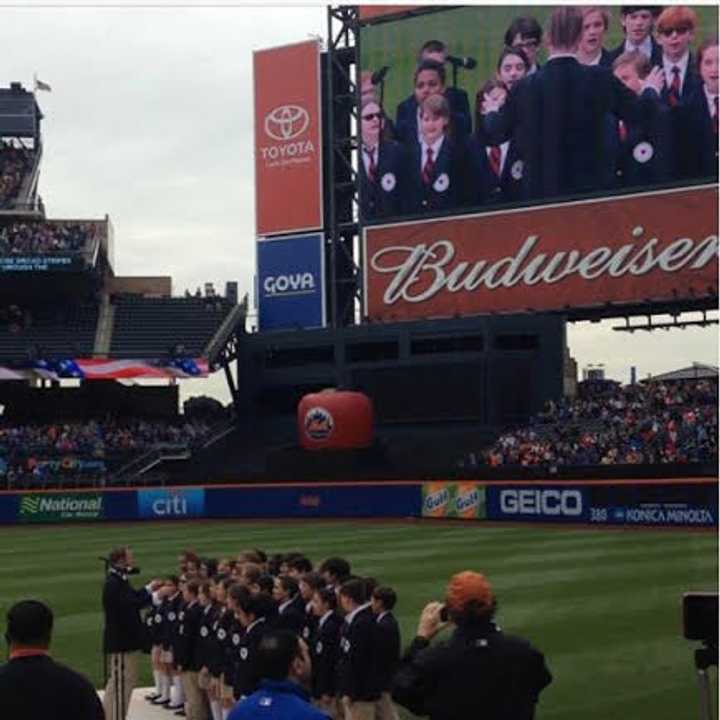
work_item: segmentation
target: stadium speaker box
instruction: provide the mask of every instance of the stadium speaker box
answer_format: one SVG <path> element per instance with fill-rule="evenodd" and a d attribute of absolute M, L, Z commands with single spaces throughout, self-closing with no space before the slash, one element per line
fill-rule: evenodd
<path fill-rule="evenodd" d="M 332 389 L 306 395 L 299 402 L 297 414 L 299 445 L 306 450 L 337 450 L 367 448 L 373 444 L 373 408 L 371 400 L 364 394 L 359 392 L 336 390 Z"/>

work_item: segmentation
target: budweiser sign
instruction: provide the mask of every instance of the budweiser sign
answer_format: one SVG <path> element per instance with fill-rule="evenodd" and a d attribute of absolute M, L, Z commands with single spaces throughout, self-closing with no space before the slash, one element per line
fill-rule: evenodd
<path fill-rule="evenodd" d="M 496 213 L 369 228 L 365 232 L 366 281 L 366 313 L 370 319 L 388 321 L 529 310 L 548 311 L 566 308 L 686 299 L 716 293 L 718 242 L 716 187 L 702 187 Z"/>

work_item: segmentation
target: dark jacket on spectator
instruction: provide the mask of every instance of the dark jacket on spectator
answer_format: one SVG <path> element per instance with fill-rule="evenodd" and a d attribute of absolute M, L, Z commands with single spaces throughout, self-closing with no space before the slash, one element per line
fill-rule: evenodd
<path fill-rule="evenodd" d="M 542 654 L 523 638 L 505 635 L 492 624 L 474 627 L 458 627 L 449 640 L 430 646 L 427 640 L 418 637 L 414 640 L 401 662 L 400 668 L 394 679 L 392 695 L 396 702 L 418 715 L 429 716 L 430 720 L 468 720 L 475 718 L 486 720 L 532 720 L 539 694 L 552 680 Z"/>
<path fill-rule="evenodd" d="M 45 655 L 14 658 L 0 668 L 0 718 L 6 720 L 104 720 L 105 715 L 96 691 L 85 677 Z"/>

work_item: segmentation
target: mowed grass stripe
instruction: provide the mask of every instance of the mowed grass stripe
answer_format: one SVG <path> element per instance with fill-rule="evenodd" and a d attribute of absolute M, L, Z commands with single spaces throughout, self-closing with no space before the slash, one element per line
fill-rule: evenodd
<path fill-rule="evenodd" d="M 359 574 L 371 574 L 395 586 L 400 597 L 397 613 L 406 643 L 412 638 L 420 609 L 430 599 L 441 599 L 449 574 L 470 567 L 487 573 L 496 588 L 500 603 L 499 621 L 507 631 L 528 635 L 546 654 L 556 681 L 543 697 L 538 718 L 689 717 L 695 714 L 695 680 L 691 670 L 691 646 L 679 638 L 679 594 L 685 589 L 717 589 L 717 538 L 712 534 L 583 530 L 579 529 L 410 522 L 406 523 L 310 522 L 299 523 L 207 523 L 129 524 L 125 526 L 25 527 L 0 530 L 3 549 L 14 548 L 0 559 L 0 614 L 15 600 L 32 594 L 48 601 L 57 612 L 55 655 L 87 673 L 98 684 L 101 678 L 102 658 L 98 655 L 102 626 L 101 603 L 102 565 L 96 558 L 115 545 L 131 541 L 143 571 L 136 584 L 156 574 L 174 571 L 178 550 L 189 546 L 204 554 L 231 555 L 256 545 L 270 552 L 303 550 L 315 561 L 336 553 L 348 557 Z M 142 682 L 150 682 L 147 668 Z"/>

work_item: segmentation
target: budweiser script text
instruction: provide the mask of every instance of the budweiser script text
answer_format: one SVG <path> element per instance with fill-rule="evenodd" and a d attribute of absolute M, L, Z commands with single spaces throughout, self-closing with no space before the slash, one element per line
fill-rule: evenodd
<path fill-rule="evenodd" d="M 415 246 L 389 246 L 372 254 L 370 265 L 375 272 L 395 274 L 383 295 L 384 304 L 391 305 L 400 300 L 412 303 L 419 303 L 428 300 L 443 290 L 453 293 L 475 291 L 481 289 L 510 288 L 519 284 L 530 286 L 557 283 L 575 274 L 587 280 L 593 280 L 603 275 L 618 278 L 627 274 L 641 276 L 657 269 L 666 273 L 676 272 L 685 267 L 697 271 L 716 259 L 718 252 L 718 235 L 711 235 L 700 241 L 682 237 L 661 248 L 659 238 L 651 238 L 640 244 L 644 229 L 638 226 L 631 232 L 636 241 L 615 248 L 600 246 L 585 252 L 577 250 L 557 251 L 553 253 L 539 252 L 540 235 L 530 235 L 514 256 L 508 256 L 495 260 L 455 261 L 456 250 L 451 240 L 438 240 L 430 244 L 423 243 Z"/>

